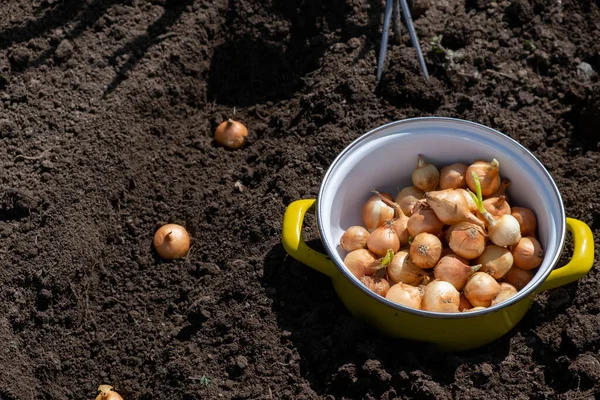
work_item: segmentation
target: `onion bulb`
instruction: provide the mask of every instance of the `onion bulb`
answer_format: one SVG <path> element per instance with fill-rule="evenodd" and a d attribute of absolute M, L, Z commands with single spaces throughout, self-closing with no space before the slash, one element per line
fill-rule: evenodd
<path fill-rule="evenodd" d="M 462 257 L 461 257 L 454 253 L 452 249 L 448 247 L 444 247 L 441 254 L 441 257 L 446 257 L 446 256 L 455 258 L 465 264 L 468 264 L 468 260 L 467 260 Z"/>
<path fill-rule="evenodd" d="M 477 225 L 466 222 L 461 222 L 450 227 L 446 233 L 446 239 L 451 250 L 459 256 L 467 260 L 475 259 L 482 254 L 485 248 L 486 240 L 486 235 L 484 230 Z"/>
<path fill-rule="evenodd" d="M 436 189 L 438 185 L 440 175 L 438 169 L 433 165 L 428 163 L 424 160 L 423 155 L 419 154 L 418 157 L 417 167 L 413 170 L 412 175 L 412 181 L 415 186 L 425 192 L 431 191 Z"/>
<path fill-rule="evenodd" d="M 517 289 L 513 286 L 511 284 L 509 288 L 505 288 L 501 285 L 501 289 L 500 291 L 492 301 L 491 305 L 493 306 L 507 300 L 517 294 Z"/>
<path fill-rule="evenodd" d="M 460 293 L 453 285 L 447 282 L 436 280 L 434 280 L 424 287 L 424 292 L 421 307 L 423 310 L 437 312 L 458 312 L 458 308 L 460 303 Z"/>
<path fill-rule="evenodd" d="M 467 186 L 465 175 L 468 167 L 466 164 L 458 163 L 453 164 L 444 166 L 440 171 L 440 175 L 439 182 L 440 189 L 451 189 L 466 188 Z"/>
<path fill-rule="evenodd" d="M 423 232 L 425 232 L 437 235 L 441 232 L 444 225 L 439 219 L 434 211 L 423 204 L 418 203 L 415 208 L 412 215 L 409 218 L 407 222 L 407 228 L 409 235 L 414 237 Z"/>
<path fill-rule="evenodd" d="M 508 283 L 515 287 L 518 291 L 522 289 L 531 281 L 533 277 L 533 273 L 529 270 L 524 270 L 513 265 L 513 266 L 507 273 L 503 278 L 504 282 Z"/>
<path fill-rule="evenodd" d="M 345 231 L 340 240 L 340 244 L 343 249 L 347 251 L 351 251 L 363 248 L 366 248 L 367 240 L 369 236 L 369 232 L 365 228 L 361 226 L 352 226 Z"/>
<path fill-rule="evenodd" d="M 371 233 L 367 239 L 367 248 L 377 256 L 385 256 L 388 250 L 392 250 L 394 253 L 398 251 L 400 247 L 400 241 L 393 228 L 391 221 L 388 221 Z"/>
<path fill-rule="evenodd" d="M 415 236 L 410 246 L 409 252 L 410 258 L 417 267 L 425 269 L 433 268 L 440 258 L 442 249 L 442 243 L 438 237 L 429 233 L 424 232 Z"/>
<path fill-rule="evenodd" d="M 447 256 L 442 258 L 441 258 L 434 268 L 434 275 L 436 280 L 444 281 L 450 283 L 458 290 L 462 290 L 470 276 L 478 270 L 482 265 L 470 266 L 452 257 Z"/>
<path fill-rule="evenodd" d="M 415 186 L 408 186 L 399 191 L 396 197 L 395 202 L 399 204 L 403 213 L 407 216 L 412 216 L 413 208 L 416 202 L 424 197 L 424 192 L 420 189 Z"/>
<path fill-rule="evenodd" d="M 479 306 L 478 306 L 467 310 L 463 310 L 466 312 L 469 312 L 474 311 L 483 310 L 489 307 Z"/>
<path fill-rule="evenodd" d="M 385 297 L 390 287 L 390 286 L 387 280 L 383 278 L 367 276 L 360 277 L 362 283 L 372 291 L 380 296 Z"/>
<path fill-rule="evenodd" d="M 487 199 L 483 201 L 483 205 L 486 210 L 494 217 L 498 217 L 505 214 L 511 214 L 511 208 L 509 204 L 505 195 L 502 195 L 498 197 L 492 197 Z"/>
<path fill-rule="evenodd" d="M 500 184 L 499 188 L 492 195 L 488 196 L 489 198 L 496 197 L 500 197 L 501 195 L 505 195 L 506 197 L 506 192 L 511 183 L 510 179 L 503 177 Z M 508 202 L 508 198 L 507 196 L 507 200 Z"/>
<path fill-rule="evenodd" d="M 511 284 L 507 282 L 499 282 L 500 288 L 501 286 L 501 291 L 504 290 L 508 290 L 508 289 L 517 291 L 516 287 Z"/>
<path fill-rule="evenodd" d="M 238 149 L 243 146 L 248 135 L 248 131 L 244 124 L 231 118 L 223 122 L 215 129 L 215 139 L 219 144 L 232 149 Z"/>
<path fill-rule="evenodd" d="M 500 286 L 496 280 L 490 275 L 484 272 L 475 272 L 469 279 L 464 287 L 464 293 L 472 305 L 477 307 L 478 306 L 489 307 L 492 301 L 501 290 Z"/>
<path fill-rule="evenodd" d="M 183 226 L 176 224 L 167 224 L 160 227 L 155 233 L 153 240 L 153 245 L 161 258 L 169 260 L 184 257 L 186 256 L 190 247 L 190 238 L 188 232 Z"/>
<path fill-rule="evenodd" d="M 472 305 L 469 301 L 464 294 L 465 293 L 461 293 L 460 296 L 460 298 L 458 310 L 461 311 L 465 311 L 470 309 L 474 307 Z"/>
<path fill-rule="evenodd" d="M 511 215 L 516 218 L 519 223 L 521 230 L 521 236 L 534 236 L 537 228 L 537 220 L 535 215 L 532 210 L 527 208 L 521 207 L 513 207 L 512 210 Z"/>
<path fill-rule="evenodd" d="M 101 385 L 98 387 L 98 391 L 102 393 L 97 395 L 96 400 L 123 400 L 123 397 L 118 394 L 117 392 L 113 391 L 113 387 L 109 385 Z"/>
<path fill-rule="evenodd" d="M 423 296 L 424 291 L 423 287 L 417 287 L 402 283 L 397 283 L 389 288 L 385 297 L 389 300 L 402 305 L 412 308 L 417 309 L 421 309 L 421 304 Z"/>
<path fill-rule="evenodd" d="M 357 249 L 347 254 L 344 260 L 344 264 L 348 269 L 355 277 L 360 278 L 366 275 L 370 275 L 374 272 L 371 269 L 371 265 L 376 261 L 376 257 L 373 253 L 366 249 Z"/>
<path fill-rule="evenodd" d="M 467 186 L 474 192 L 476 191 L 476 184 L 473 178 L 473 173 L 477 176 L 480 182 L 482 196 L 487 197 L 495 193 L 499 189 L 501 182 L 501 178 L 499 172 L 499 162 L 495 159 L 490 162 L 479 160 L 472 164 L 467 168 L 466 175 Z"/>
<path fill-rule="evenodd" d="M 426 273 L 425 271 L 415 265 L 410 258 L 408 251 L 401 250 L 394 255 L 392 260 L 387 267 L 387 277 L 391 283 L 403 283 L 414 286 L 421 284 Z"/>
<path fill-rule="evenodd" d="M 468 204 L 463 195 L 459 192 L 453 189 L 447 189 L 443 190 L 426 192 L 425 197 L 427 203 L 435 213 L 439 220 L 445 224 L 450 225 L 462 222 L 469 222 L 484 227 L 483 222 L 470 212 Z"/>
<path fill-rule="evenodd" d="M 473 213 L 477 212 L 478 208 L 477 205 L 471 196 L 469 192 L 465 189 L 460 188 L 458 189 L 454 189 L 458 192 L 463 195 L 463 196 L 467 202 L 468 203 L 469 211 Z"/>
<path fill-rule="evenodd" d="M 491 244 L 485 247 L 484 252 L 474 261 L 478 264 L 482 265 L 480 272 L 486 272 L 496 279 L 500 279 L 509 271 L 513 264 L 513 254 L 506 248 Z"/>
<path fill-rule="evenodd" d="M 482 191 L 481 185 L 478 177 L 474 171 L 471 177 L 475 183 L 476 191 L 476 195 L 471 192 L 473 199 L 477 204 L 479 211 L 484 218 L 488 226 L 488 233 L 491 241 L 498 246 L 509 246 L 517 244 L 521 238 L 520 227 L 516 218 L 509 214 L 502 215 L 495 219 L 483 206 Z"/>
<path fill-rule="evenodd" d="M 408 219 L 409 219 L 403 212 L 401 208 L 398 203 L 394 202 L 387 198 L 383 196 L 377 191 L 374 189 L 372 190 L 385 204 L 394 209 L 395 214 L 395 218 L 392 223 L 392 228 L 396 234 L 400 242 L 400 246 L 408 244 L 409 234 L 407 229 Z"/>
<path fill-rule="evenodd" d="M 385 221 L 393 219 L 395 210 L 386 204 L 380 197 L 383 197 L 392 201 L 392 197 L 386 193 L 380 193 L 380 194 L 371 196 L 363 206 L 362 209 L 362 219 L 365 227 L 370 233 L 385 223 Z"/>
<path fill-rule="evenodd" d="M 514 264 L 518 267 L 525 270 L 530 270 L 539 267 L 543 260 L 544 253 L 539 242 L 535 237 L 528 236 L 520 239 L 520 240 L 516 246 L 512 247 L 511 251 L 514 258 Z"/>

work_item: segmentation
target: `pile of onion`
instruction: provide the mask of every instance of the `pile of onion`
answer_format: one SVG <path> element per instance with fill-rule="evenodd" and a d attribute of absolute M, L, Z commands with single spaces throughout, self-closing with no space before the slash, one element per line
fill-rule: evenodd
<path fill-rule="evenodd" d="M 418 155 L 417 165 L 411 173 L 412 185 L 400 189 L 396 196 L 373 189 L 362 209 L 362 225 L 350 226 L 343 234 L 339 244 L 347 253 L 344 262 L 350 272 L 375 294 L 407 307 L 435 312 L 463 312 L 484 309 L 501 303 L 513 297 L 531 281 L 544 256 L 543 250 L 537 238 L 537 220 L 533 210 L 510 203 L 507 191 L 511 180 L 500 175 L 500 163 L 495 159 L 490 161 L 476 160 L 469 165 L 457 162 L 439 168 L 427 162 L 422 155 Z"/>

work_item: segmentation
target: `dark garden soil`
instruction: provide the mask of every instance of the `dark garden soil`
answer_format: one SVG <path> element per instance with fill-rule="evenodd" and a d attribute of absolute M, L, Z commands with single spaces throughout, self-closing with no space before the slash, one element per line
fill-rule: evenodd
<path fill-rule="evenodd" d="M 590 399 L 600 395 L 600 276 L 598 264 L 578 282 L 538 296 L 529 313 L 513 331 L 491 345 L 469 353 L 440 355 L 428 346 L 383 338 L 352 318 L 337 298 L 329 279 L 287 256 L 280 243 L 282 215 L 290 201 L 316 197 L 322 176 L 336 155 L 359 135 L 384 123 L 408 117 L 434 115 L 457 117 L 489 125 L 520 141 L 544 163 L 560 188 L 568 216 L 589 223 L 600 245 L 600 79 L 600 8 L 591 0 L 520 0 L 489 2 L 482 0 L 414 0 L 414 18 L 433 79 L 424 82 L 405 28 L 400 43 L 391 43 L 383 81 L 377 86 L 375 72 L 384 2 L 367 0 L 237 1 L 145 0 L 1 0 L 0 13 L 0 399 L 93 399 L 99 384 L 112 384 L 126 399 L 272 399 L 286 398 L 451 399 Z M 193 247 L 185 260 L 162 262 L 150 247 L 154 230 L 165 222 L 183 223 L 193 235 Z M 249 126 L 249 144 L 236 152 L 217 147 L 212 137 L 216 125 L 231 116 Z M 305 235 L 319 248 L 313 216 Z M 571 251 L 570 238 L 559 267 L 568 261 Z"/>

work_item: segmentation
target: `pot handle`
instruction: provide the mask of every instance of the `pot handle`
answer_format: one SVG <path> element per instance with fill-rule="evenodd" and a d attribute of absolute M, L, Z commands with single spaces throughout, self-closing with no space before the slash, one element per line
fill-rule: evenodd
<path fill-rule="evenodd" d="M 577 280 L 586 274 L 592 267 L 594 260 L 594 240 L 592 232 L 589 226 L 581 221 L 567 217 L 566 221 L 568 230 L 572 233 L 574 242 L 573 251 L 573 255 L 570 261 L 564 266 L 551 272 L 551 273 L 537 291 L 538 293 L 544 291 L 553 289 L 568 284 Z"/>
<path fill-rule="evenodd" d="M 304 199 L 292 202 L 287 208 L 284 214 L 282 228 L 282 243 L 287 253 L 300 262 L 330 277 L 335 276 L 336 268 L 330 257 L 311 248 L 305 243 L 302 233 L 304 218 L 307 211 L 314 212 L 316 199 Z"/>

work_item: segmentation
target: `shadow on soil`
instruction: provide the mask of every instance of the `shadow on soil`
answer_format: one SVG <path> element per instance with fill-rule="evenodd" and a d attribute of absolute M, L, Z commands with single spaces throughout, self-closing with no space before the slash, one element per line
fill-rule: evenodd
<path fill-rule="evenodd" d="M 313 390 L 320 394 L 360 398 L 368 394 L 380 397 L 392 382 L 398 396 L 414 396 L 433 395 L 436 399 L 444 395 L 442 385 L 448 387 L 454 382 L 458 367 L 466 363 L 488 363 L 496 365 L 508 356 L 510 339 L 515 334 L 509 334 L 483 349 L 462 353 L 439 353 L 430 345 L 383 337 L 351 316 L 336 295 L 329 278 L 298 262 L 286 253 L 282 245 L 276 245 L 264 258 L 264 278 L 262 284 L 273 293 L 273 306 L 280 328 L 291 333 L 290 339 L 300 356 L 301 373 L 310 383 Z M 313 240 L 306 243 L 317 251 L 323 251 L 320 240 Z M 441 364 L 440 356 L 445 360 Z"/>
<path fill-rule="evenodd" d="M 359 26 L 348 21 L 347 17 L 351 11 L 345 2 L 339 0 L 324 2 L 317 0 L 307 0 L 299 2 L 276 0 L 268 13 L 283 16 L 290 24 L 289 31 L 269 40 L 264 39 L 265 35 L 256 35 L 256 33 L 238 33 L 235 27 L 245 23 L 236 11 L 236 3 L 231 0 L 226 25 L 231 27 L 228 36 L 229 40 L 215 48 L 212 56 L 208 84 L 208 99 L 216 103 L 233 106 L 247 106 L 270 101 L 277 101 L 289 98 L 304 85 L 303 78 L 311 72 L 318 69 L 320 60 L 327 48 L 332 45 L 332 37 L 340 36 L 342 41 L 361 35 L 371 36 L 379 22 L 380 6 L 372 6 L 368 26 Z M 369 48 L 364 48 L 360 56 L 364 57 Z"/>

